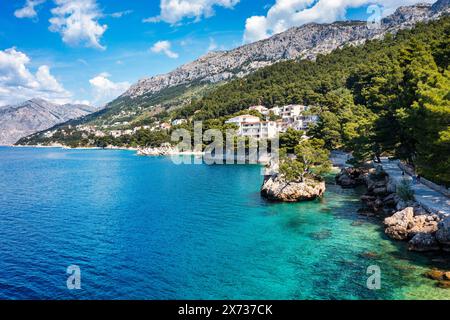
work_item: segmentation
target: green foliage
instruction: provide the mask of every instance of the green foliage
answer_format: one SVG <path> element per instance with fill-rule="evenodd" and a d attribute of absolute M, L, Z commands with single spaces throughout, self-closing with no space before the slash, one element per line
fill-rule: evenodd
<path fill-rule="evenodd" d="M 413 201 L 414 199 L 414 190 L 413 190 L 411 185 L 411 181 L 410 181 L 406 179 L 402 179 L 398 185 L 397 186 L 397 195 L 404 201 Z"/>
<path fill-rule="evenodd" d="M 302 140 L 302 137 L 304 133 L 302 131 L 298 131 L 291 128 L 288 128 L 286 132 L 281 134 L 280 133 L 279 140 L 280 148 L 284 148 L 289 153 L 294 153 L 295 147 L 299 145 L 299 144 Z"/>
<path fill-rule="evenodd" d="M 325 142 L 319 139 L 307 139 L 300 142 L 295 148 L 295 158 L 288 156 L 286 149 L 283 149 L 280 159 L 280 173 L 288 182 L 301 182 L 307 176 L 312 176 L 317 178 L 329 172 L 331 168 L 331 163 L 329 160 L 329 151 L 324 148 Z"/>

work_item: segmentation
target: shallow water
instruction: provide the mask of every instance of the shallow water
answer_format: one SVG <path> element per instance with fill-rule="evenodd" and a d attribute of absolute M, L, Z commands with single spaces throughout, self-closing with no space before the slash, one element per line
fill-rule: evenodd
<path fill-rule="evenodd" d="M 431 265 L 444 266 L 449 258 L 408 253 L 403 243 L 394 243 L 385 237 L 379 223 L 358 216 L 356 212 L 360 205 L 358 191 L 344 190 L 330 184 L 324 200 L 298 204 L 276 204 L 264 202 L 258 194 L 262 180 L 260 166 L 240 166 L 174 165 L 169 158 L 138 157 L 128 151 L 74 150 L 18 148 L 0 148 L 0 298 L 15 299 L 403 299 L 450 298 L 450 291 L 436 288 L 434 282 L 421 276 Z M 71 291 L 66 288 L 66 268 L 70 265 L 80 265 L 82 289 Z M 372 265 L 380 266 L 382 274 L 381 290 L 367 290 L 367 268 Z"/>

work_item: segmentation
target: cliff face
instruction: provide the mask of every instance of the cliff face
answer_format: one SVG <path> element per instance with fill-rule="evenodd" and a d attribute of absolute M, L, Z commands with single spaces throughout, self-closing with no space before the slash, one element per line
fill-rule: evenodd
<path fill-rule="evenodd" d="M 0 145 L 8 145 L 13 144 L 21 138 L 33 133 L 48 129 L 53 126 L 67 121 L 71 119 L 79 118 L 95 111 L 96 109 L 92 107 L 84 105 L 73 105 L 69 104 L 63 105 L 57 105 L 41 99 L 32 99 L 21 104 L 13 106 L 5 106 L 0 108 Z"/>
<path fill-rule="evenodd" d="M 318 54 L 325 54 L 344 45 L 351 44 L 359 44 L 369 39 L 381 38 L 388 33 L 394 33 L 402 29 L 413 27 L 417 22 L 427 21 L 438 18 L 445 12 L 449 12 L 449 0 L 442 0 L 433 4 L 423 4 L 407 7 L 401 7 L 392 15 L 382 20 L 381 28 L 375 29 L 368 29 L 366 22 L 338 22 L 330 24 L 309 24 L 299 27 L 292 28 L 282 33 L 275 35 L 268 39 L 242 46 L 233 50 L 220 52 L 212 52 L 191 63 L 186 64 L 167 74 L 141 80 L 121 96 L 135 98 L 145 95 L 154 94 L 164 89 L 176 86 L 195 82 L 216 83 L 236 77 L 242 77 L 258 69 L 272 64 L 279 61 L 291 59 L 315 59 Z"/>

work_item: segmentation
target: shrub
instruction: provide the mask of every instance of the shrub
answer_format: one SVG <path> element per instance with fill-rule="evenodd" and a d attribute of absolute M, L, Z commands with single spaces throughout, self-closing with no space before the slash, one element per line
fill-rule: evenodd
<path fill-rule="evenodd" d="M 397 195 L 404 201 L 410 201 L 414 200 L 414 191 L 412 188 L 412 186 L 411 181 L 410 181 L 406 179 L 402 179 L 400 183 L 397 186 Z"/>

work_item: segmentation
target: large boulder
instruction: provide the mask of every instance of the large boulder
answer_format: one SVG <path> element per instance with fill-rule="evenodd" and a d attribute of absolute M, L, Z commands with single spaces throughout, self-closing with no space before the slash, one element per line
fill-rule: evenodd
<path fill-rule="evenodd" d="M 386 234 L 396 240 L 407 240 L 419 234 L 434 234 L 438 229 L 439 217 L 436 215 L 415 215 L 416 211 L 414 207 L 408 207 L 403 210 L 398 212 L 383 221 L 386 226 Z M 413 244 L 420 240 L 425 240 L 423 235 L 417 238 Z"/>
<path fill-rule="evenodd" d="M 385 231 L 388 236 L 396 240 L 404 240 L 408 239 L 409 231 L 410 227 L 414 221 L 414 210 L 411 206 L 401 211 L 397 212 L 392 216 L 385 219 L 384 222 L 385 226 L 387 227 Z"/>
<path fill-rule="evenodd" d="M 266 180 L 263 185 L 261 191 L 261 195 L 265 198 L 272 201 L 293 202 L 307 201 L 316 199 L 323 196 L 326 190 L 326 186 L 324 181 L 320 181 L 313 179 L 306 179 L 302 182 L 289 182 L 277 175 L 275 175 Z"/>
<path fill-rule="evenodd" d="M 365 179 L 367 174 L 367 170 L 362 168 L 343 168 L 340 173 L 336 176 L 336 183 L 342 187 L 345 188 L 353 188 L 360 185 L 364 185 L 365 183 Z"/>

